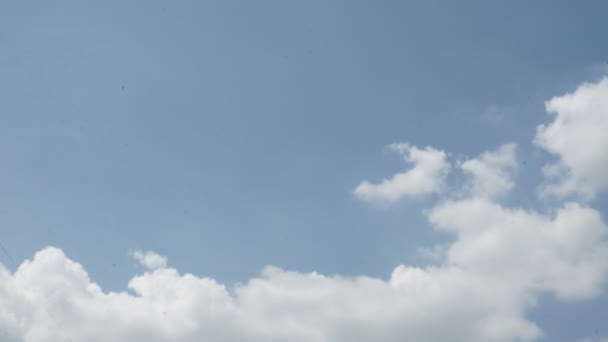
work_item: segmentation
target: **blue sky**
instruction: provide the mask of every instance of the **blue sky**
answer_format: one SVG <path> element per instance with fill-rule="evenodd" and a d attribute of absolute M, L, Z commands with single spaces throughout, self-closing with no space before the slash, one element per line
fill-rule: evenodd
<path fill-rule="evenodd" d="M 539 199 L 535 188 L 542 182 L 541 168 L 553 157 L 532 143 L 538 125 L 549 121 L 544 101 L 575 90 L 581 83 L 597 81 L 608 71 L 607 2 L 519 1 L 508 2 L 370 1 L 182 1 L 26 2 L 0 1 L 0 240 L 17 264 L 46 246 L 55 246 L 85 267 L 91 278 L 106 290 L 122 291 L 139 266 L 127 254 L 134 249 L 152 250 L 169 257 L 170 266 L 227 284 L 245 282 L 269 264 L 293 271 L 387 278 L 398 264 L 426 265 L 416 249 L 451 240 L 450 235 L 433 230 L 421 211 L 432 207 L 438 195 L 404 200 L 388 205 L 366 203 L 352 194 L 362 180 L 378 181 L 404 169 L 403 160 L 385 147 L 399 141 L 448 151 L 457 159 L 471 158 L 511 141 L 518 143 L 517 185 L 506 204 L 545 211 L 552 201 Z M 608 317 L 608 299 L 602 295 L 589 301 L 564 304 L 547 295 L 528 315 L 544 329 L 547 341 L 570 341 L 607 332 L 601 325 Z M 589 203 L 605 215 L 608 205 L 604 194 Z M 0 263 L 14 269 L 5 253 L 1 255 Z"/>

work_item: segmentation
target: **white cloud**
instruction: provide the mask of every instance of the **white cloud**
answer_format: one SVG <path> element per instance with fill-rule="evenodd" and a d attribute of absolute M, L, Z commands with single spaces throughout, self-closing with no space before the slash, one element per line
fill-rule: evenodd
<path fill-rule="evenodd" d="M 131 254 L 149 270 L 132 278 L 128 284 L 130 292 L 105 292 L 91 280 L 81 265 L 67 258 L 60 249 L 50 247 L 38 252 L 31 261 L 27 260 L 13 273 L 0 266 L 0 340 L 25 342 L 102 341 L 210 341 L 393 342 L 410 341 L 501 342 L 538 340 L 543 331 L 525 316 L 543 294 L 552 294 L 559 300 L 582 300 L 597 297 L 606 287 L 608 278 L 608 227 L 597 210 L 576 202 L 562 203 L 548 213 L 502 205 L 495 201 L 514 187 L 511 172 L 515 169 L 515 144 L 507 144 L 494 151 L 486 152 L 461 164 L 462 171 L 470 177 L 464 197 L 446 195 L 426 213 L 433 228 L 452 234 L 453 240 L 445 244 L 420 249 L 421 253 L 433 258 L 439 265 L 419 268 L 403 265 L 396 267 L 389 278 L 327 276 L 315 273 L 292 272 L 269 266 L 258 276 L 229 290 L 214 279 L 185 274 L 167 266 L 167 259 L 155 253 L 138 251 Z M 377 185 L 364 182 L 354 191 L 356 195 L 368 200 L 395 201 L 403 197 L 440 192 L 449 166 L 445 152 L 430 148 L 420 149 L 406 144 L 394 144 L 390 148 L 401 153 L 414 167 Z M 537 142 L 543 146 L 551 146 L 562 159 L 557 170 L 570 169 L 564 184 L 555 185 L 557 190 L 569 181 L 585 185 L 589 197 L 605 186 L 600 177 L 580 163 L 569 161 L 570 149 L 555 143 L 563 132 L 570 131 L 579 116 L 572 114 L 572 120 L 539 128 Z M 581 111 L 584 118 L 590 110 L 586 105 L 569 108 L 556 99 L 558 114 Z M 588 137 L 598 141 L 584 146 L 600 146 L 604 138 L 592 131 Z M 562 98 L 579 97 L 581 89 L 593 89 L 599 85 L 588 85 Z"/>
<path fill-rule="evenodd" d="M 447 251 L 446 264 L 455 266 L 484 275 L 501 278 L 514 288 L 519 287 L 530 296 L 536 291 L 552 292 L 560 299 L 578 299 L 591 298 L 600 294 L 608 278 L 608 243 L 607 239 L 608 227 L 602 220 L 599 211 L 574 203 L 567 203 L 557 209 L 553 215 L 545 215 L 530 210 L 506 208 L 485 199 L 472 198 L 455 201 L 447 201 L 438 205 L 429 212 L 429 221 L 439 229 L 454 233 L 457 237 Z"/>
<path fill-rule="evenodd" d="M 528 210 L 508 208 L 479 197 L 441 202 L 429 211 L 429 221 L 438 229 L 453 233 L 456 238 L 452 243 L 441 247 L 440 266 L 421 268 L 398 265 L 387 280 L 362 276 L 351 278 L 285 271 L 275 267 L 266 267 L 260 276 L 230 290 L 213 279 L 180 273 L 173 268 L 160 268 L 134 277 L 128 284 L 133 293 L 106 293 L 90 280 L 82 266 L 67 258 L 60 249 L 47 248 L 37 253 L 31 261 L 26 261 L 12 274 L 0 268 L 0 326 L 8 341 L 133 341 L 317 341 L 321 342 L 364 341 L 533 341 L 542 335 L 541 330 L 524 316 L 542 293 L 552 293 L 562 300 L 585 299 L 598 295 L 607 280 L 608 228 L 596 210 L 573 203 L 567 203 L 550 216 Z"/>
<path fill-rule="evenodd" d="M 463 162 L 460 167 L 471 179 L 468 191 L 474 195 L 487 198 L 495 198 L 503 196 L 507 193 L 514 187 L 514 183 L 512 179 L 512 173 L 516 167 L 516 144 L 512 143 L 501 145 L 496 151 L 483 152 L 479 157 Z"/>
<path fill-rule="evenodd" d="M 554 115 L 553 121 L 537 128 L 535 143 L 560 158 L 556 164 L 550 165 L 545 169 L 546 175 L 558 178 L 556 183 L 547 184 L 542 191 L 547 194 L 553 194 L 561 197 L 576 193 L 586 199 L 591 199 L 599 192 L 608 187 L 608 154 L 606 150 L 608 143 L 608 77 L 596 83 L 586 83 L 582 85 L 572 93 L 552 98 L 545 105 L 548 112 Z"/>
<path fill-rule="evenodd" d="M 422 269 L 403 266 L 397 267 L 388 280 L 365 277 L 347 278 L 309 273 L 289 272 L 268 266 L 260 276 L 236 287 L 232 293 L 213 279 L 180 273 L 170 268 L 159 269 L 134 277 L 128 284 L 133 293 L 105 293 L 91 281 L 82 267 L 69 259 L 57 248 L 46 248 L 36 254 L 33 260 L 24 262 L 13 275 L 4 270 L 0 271 L 0 324 L 7 340 L 31 342 L 44 341 L 271 341 L 426 341 L 432 340 L 469 341 L 528 341 L 539 335 L 538 327 L 522 318 L 522 300 L 503 283 L 456 267 L 443 267 Z"/>
<path fill-rule="evenodd" d="M 136 250 L 131 252 L 130 251 L 130 255 L 142 265 L 148 269 L 153 270 L 166 267 L 168 259 L 164 256 L 152 251 L 148 251 L 144 252 L 140 250 Z"/>
<path fill-rule="evenodd" d="M 393 203 L 405 197 L 417 197 L 433 193 L 438 193 L 442 191 L 445 177 L 450 167 L 445 152 L 431 147 L 427 147 L 423 149 L 404 143 L 389 144 L 389 149 L 399 152 L 407 162 L 413 164 L 411 168 L 401 173 L 397 173 L 388 179 L 385 179 L 378 184 L 374 184 L 367 181 L 363 181 L 357 186 L 353 192 L 357 197 L 366 200 Z"/>

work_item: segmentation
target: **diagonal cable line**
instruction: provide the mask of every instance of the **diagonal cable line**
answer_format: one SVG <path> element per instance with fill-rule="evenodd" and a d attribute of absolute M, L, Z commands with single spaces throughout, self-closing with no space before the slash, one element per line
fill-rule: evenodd
<path fill-rule="evenodd" d="M 12 257 L 8 251 L 0 241 L 0 248 L 7 257 L 12 264 L 15 269 L 17 268 L 17 265 L 15 261 Z"/>

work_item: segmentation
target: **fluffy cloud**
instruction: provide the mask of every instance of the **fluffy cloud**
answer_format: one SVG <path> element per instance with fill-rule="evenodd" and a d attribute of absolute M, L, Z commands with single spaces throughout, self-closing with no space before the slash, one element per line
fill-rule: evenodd
<path fill-rule="evenodd" d="M 516 167 L 516 143 L 503 144 L 497 151 L 484 152 L 477 158 L 467 160 L 460 165 L 461 169 L 470 177 L 470 183 L 467 190 L 474 195 L 487 198 L 494 198 L 503 196 L 514 187 L 514 183 L 512 179 L 512 173 Z"/>
<path fill-rule="evenodd" d="M 533 295 L 537 291 L 551 292 L 561 299 L 585 299 L 599 295 L 608 277 L 608 245 L 606 240 L 608 228 L 602 220 L 599 211 L 573 203 L 567 203 L 557 209 L 553 215 L 545 215 L 529 210 L 506 208 L 484 199 L 473 198 L 455 201 L 448 201 L 437 206 L 430 211 L 429 220 L 438 229 L 454 233 L 458 237 L 448 249 L 446 263 L 476 273 L 501 278 L 513 288 L 519 287 L 528 295 Z"/>
<path fill-rule="evenodd" d="M 552 123 L 538 126 L 535 143 L 560 158 L 555 164 L 548 165 L 544 170 L 547 175 L 557 179 L 555 183 L 550 183 L 543 188 L 544 193 L 557 195 L 561 197 L 576 193 L 586 199 L 591 199 L 600 191 L 608 187 L 608 154 L 605 149 L 608 144 L 608 92 L 608 77 L 596 83 L 585 83 L 573 92 L 562 96 L 555 97 L 546 102 L 546 110 L 554 116 Z"/>
<path fill-rule="evenodd" d="M 428 194 L 441 192 L 444 184 L 444 180 L 450 166 L 445 152 L 429 147 L 423 149 L 404 143 L 389 144 L 389 149 L 396 151 L 404 157 L 405 161 L 413 165 L 409 170 L 393 175 L 390 179 L 385 179 L 378 184 L 374 184 L 367 181 L 363 181 L 355 188 L 354 193 L 359 198 L 370 201 L 391 202 L 397 201 L 405 197 L 416 197 Z"/>
<path fill-rule="evenodd" d="M 530 340 L 539 335 L 539 329 L 521 317 L 522 301 L 504 283 L 452 266 L 422 269 L 403 266 L 397 267 L 389 279 L 329 277 L 314 273 L 305 274 L 267 267 L 259 277 L 237 287 L 230 293 L 224 286 L 209 278 L 200 278 L 190 274 L 180 274 L 174 269 L 161 268 L 135 277 L 128 284 L 133 293 L 105 293 L 91 281 L 82 267 L 69 259 L 57 248 L 47 248 L 37 253 L 33 260 L 24 262 L 13 275 L 3 269 L 0 273 L 0 324 L 6 341 L 202 341 L 391 341 L 418 340 L 497 341 Z"/>
<path fill-rule="evenodd" d="M 166 267 L 168 259 L 165 257 L 152 251 L 144 252 L 140 250 L 135 250 L 129 254 L 142 265 L 148 269 L 152 270 Z"/>
<path fill-rule="evenodd" d="M 413 341 L 534 341 L 542 336 L 542 330 L 525 316 L 542 294 L 552 294 L 559 300 L 584 300 L 596 297 L 605 289 L 608 275 L 608 227 L 597 210 L 581 203 L 565 202 L 545 213 L 525 208 L 507 207 L 496 201 L 514 187 L 512 173 L 516 165 L 515 144 L 507 144 L 461 163 L 460 169 L 469 179 L 454 196 L 447 194 L 425 213 L 433 228 L 451 235 L 453 239 L 449 243 L 420 249 L 422 253 L 433 258 L 438 265 L 419 268 L 403 265 L 396 267 L 388 279 L 365 277 L 345 277 L 293 272 L 270 266 L 265 268 L 259 276 L 230 288 L 213 279 L 180 273 L 167 265 L 167 259 L 153 252 L 136 251 L 131 254 L 148 269 L 131 279 L 126 292 L 105 292 L 91 280 L 82 266 L 66 257 L 60 249 L 49 247 L 37 252 L 32 260 L 25 260 L 14 273 L 0 267 L 0 340 L 29 342 L 100 341 L 296 341 L 316 342 L 369 341 L 390 342 Z M 571 103 L 603 102 L 596 98 L 584 101 L 602 85 L 581 86 L 575 93 L 550 100 L 547 108 L 558 108 L 556 121 L 540 128 L 536 141 L 556 153 L 560 167 L 568 170 L 562 183 L 553 185 L 555 190 L 565 194 L 568 182 L 589 187 L 582 193 L 590 197 L 605 186 L 601 177 L 578 162 L 570 160 L 568 143 L 556 143 L 564 132 L 583 124 L 572 121 L 589 120 L 590 107 Z M 404 143 L 390 146 L 402 154 L 414 167 L 376 185 L 363 181 L 354 194 L 366 200 L 395 201 L 403 197 L 441 192 L 445 175 L 450 165 L 444 152 L 428 147 L 422 150 Z M 603 142 L 604 137 L 593 132 L 587 137 L 597 139 L 596 147 Z M 559 118 L 564 113 L 570 113 L 570 119 Z M 579 145 L 580 134 L 572 141 Z"/>
<path fill-rule="evenodd" d="M 172 268 L 159 268 L 134 277 L 128 285 L 132 292 L 106 293 L 90 279 L 82 266 L 66 257 L 60 249 L 47 248 L 37 253 L 31 261 L 26 261 L 12 274 L 4 269 L 0 271 L 0 326 L 7 341 L 198 341 L 386 341 L 532 341 L 542 335 L 539 328 L 524 317 L 540 293 L 553 293 L 560 299 L 584 299 L 598 295 L 606 279 L 608 251 L 606 240 L 608 229 L 595 210 L 575 204 L 566 204 L 550 216 L 526 210 L 506 208 L 481 197 L 441 202 L 429 212 L 429 221 L 438 229 L 452 233 L 455 237 L 438 267 L 417 268 L 404 265 L 398 266 L 387 280 L 362 276 L 352 278 L 286 271 L 275 267 L 266 267 L 259 276 L 231 290 L 212 279 L 183 274 Z"/>

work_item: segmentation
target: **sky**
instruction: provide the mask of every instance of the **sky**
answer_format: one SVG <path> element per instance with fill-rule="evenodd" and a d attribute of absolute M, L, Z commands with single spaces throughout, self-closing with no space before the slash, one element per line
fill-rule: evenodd
<path fill-rule="evenodd" d="M 605 1 L 268 1 L 54 1 L 0 1 L 0 265 L 0 335 L 6 341 L 286 341 L 608 341 L 608 220 L 608 152 L 608 46 L 605 42 L 608 5 Z"/>

